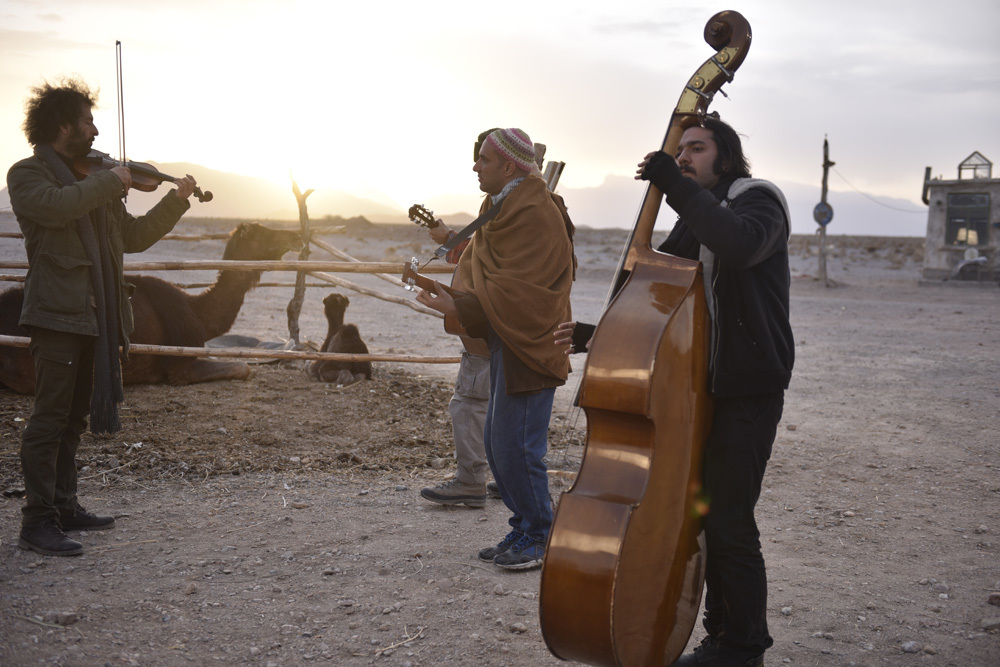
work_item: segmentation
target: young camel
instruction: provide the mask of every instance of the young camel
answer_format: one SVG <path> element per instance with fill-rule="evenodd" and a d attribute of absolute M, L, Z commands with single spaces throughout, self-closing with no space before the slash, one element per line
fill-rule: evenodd
<path fill-rule="evenodd" d="M 357 354 L 368 354 L 369 350 L 361 338 L 357 326 L 353 324 L 344 324 L 344 315 L 349 302 L 348 298 L 336 293 L 331 293 L 323 299 L 324 309 L 328 322 L 328 333 L 321 349 L 322 352 Z M 323 382 L 330 382 L 345 386 L 364 379 L 370 379 L 372 374 L 372 362 L 313 361 L 307 367 L 307 372 L 313 377 Z"/>
<path fill-rule="evenodd" d="M 199 294 L 189 294 L 173 284 L 153 276 L 127 275 L 125 279 L 136 287 L 132 300 L 135 328 L 130 340 L 134 343 L 170 346 L 203 347 L 208 340 L 226 333 L 236 320 L 247 293 L 259 283 L 261 271 L 223 271 L 219 272 L 216 283 Z M 123 384 L 166 384 L 181 385 L 228 379 L 247 379 L 251 369 L 245 362 L 196 358 L 131 354 L 122 367 Z M 225 260 L 279 260 L 286 252 L 300 250 L 302 245 L 298 232 L 270 229 L 255 223 L 242 223 L 232 232 L 223 255 Z M 29 394 L 34 393 L 34 367 L 28 351 L 23 348 L 0 347 L 0 383 L 18 392 Z M 0 293 L 0 334 L 26 337 L 30 333 L 18 325 L 23 299 L 23 286 Z"/>

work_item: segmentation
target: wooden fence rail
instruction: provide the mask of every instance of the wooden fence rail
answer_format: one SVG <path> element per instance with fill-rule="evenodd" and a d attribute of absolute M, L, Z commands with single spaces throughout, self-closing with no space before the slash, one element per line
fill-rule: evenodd
<path fill-rule="evenodd" d="M 125 272 L 171 270 L 228 270 L 251 271 L 300 271 L 305 272 L 322 271 L 334 273 L 381 273 L 402 274 L 403 262 L 343 262 L 321 261 L 248 261 L 226 260 L 185 260 L 183 261 L 147 261 L 125 262 L 124 267 Z M 421 269 L 421 273 L 430 274 L 453 274 L 455 266 L 441 262 L 431 264 Z M 0 262 L 0 269 L 28 270 L 28 261 Z"/>
<path fill-rule="evenodd" d="M 418 312 L 438 318 L 444 318 L 439 312 L 424 306 L 411 298 L 381 293 L 335 276 L 330 273 L 368 273 L 397 286 L 402 286 L 401 275 L 404 264 L 400 262 L 363 262 L 318 239 L 310 239 L 313 244 L 330 253 L 347 261 L 283 261 L 188 260 L 168 261 L 142 261 L 124 262 L 125 272 L 191 270 L 261 271 L 290 271 L 307 274 L 326 283 L 337 285 L 354 291 L 408 307 Z M 459 363 L 460 357 L 431 357 L 416 355 L 359 355 L 290 350 L 235 348 L 194 348 L 132 344 L 129 351 L 136 354 L 196 357 L 203 356 L 248 358 L 423 363 L 438 364 Z M 205 234 L 201 235 L 168 235 L 164 240 L 188 241 L 229 238 L 230 234 Z M 422 274 L 453 274 L 455 266 L 442 262 L 432 262 L 420 270 Z M 27 347 L 30 339 L 25 337 L 0 336 L 0 346 Z M 0 269 L 28 270 L 28 261 L 0 262 Z M 24 282 L 24 275 L 0 274 L 0 281 Z M 0 233 L 0 238 L 21 238 L 19 233 Z M 324 229 L 328 233 L 337 233 L 341 230 Z"/>
<path fill-rule="evenodd" d="M 216 233 L 190 234 L 168 234 L 159 239 L 162 241 L 191 241 L 214 240 L 227 240 L 232 236 L 232 232 L 220 232 Z M 312 229 L 312 234 L 342 234 L 346 233 L 346 226 L 335 226 L 333 227 L 318 227 Z M 23 239 L 23 234 L 19 232 L 0 232 L 0 238 Z"/>
<path fill-rule="evenodd" d="M 351 354 L 253 348 L 198 348 L 174 346 L 161 346 L 142 344 L 130 344 L 129 354 L 143 354 L 163 356 L 198 357 L 218 357 L 271 359 L 322 360 L 350 362 L 395 362 L 441 364 L 460 363 L 460 357 L 452 356 L 445 357 L 413 355 L 373 354 Z M 31 338 L 0 335 L 0 346 L 27 348 Z"/>

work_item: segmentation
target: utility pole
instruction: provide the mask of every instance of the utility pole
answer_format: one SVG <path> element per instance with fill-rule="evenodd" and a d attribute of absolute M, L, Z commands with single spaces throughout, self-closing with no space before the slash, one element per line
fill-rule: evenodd
<path fill-rule="evenodd" d="M 831 286 L 827 273 L 826 254 L 827 250 L 826 235 L 826 225 L 833 219 L 833 208 L 827 203 L 828 183 L 828 171 L 835 163 L 829 160 L 829 145 L 826 137 L 824 137 L 823 150 L 823 172 L 821 194 L 821 201 L 814 209 L 814 219 L 820 226 L 818 231 L 820 248 L 818 260 L 819 266 L 819 278 L 827 288 Z"/>

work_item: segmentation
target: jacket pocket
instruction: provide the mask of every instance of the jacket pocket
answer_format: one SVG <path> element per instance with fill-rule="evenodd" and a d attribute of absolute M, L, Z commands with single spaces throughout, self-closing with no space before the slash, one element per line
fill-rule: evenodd
<path fill-rule="evenodd" d="M 91 264 L 89 260 L 67 255 L 43 253 L 39 257 L 44 266 L 40 272 L 43 279 L 38 283 L 38 299 L 40 309 L 53 313 L 70 314 L 86 313 L 91 304 L 91 293 L 89 272 Z"/>
<path fill-rule="evenodd" d="M 72 351 L 45 348 L 39 351 L 37 357 L 38 360 L 57 364 L 68 367 L 72 365 L 74 360 L 74 355 Z"/>

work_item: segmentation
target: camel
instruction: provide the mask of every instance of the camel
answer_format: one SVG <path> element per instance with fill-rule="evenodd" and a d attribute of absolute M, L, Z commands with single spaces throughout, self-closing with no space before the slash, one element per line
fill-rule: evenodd
<path fill-rule="evenodd" d="M 348 297 L 333 292 L 323 299 L 325 315 L 328 321 L 328 333 L 320 351 L 324 352 L 358 354 L 368 354 L 369 350 L 361 338 L 357 326 L 353 324 L 344 324 L 344 315 L 349 302 Z M 371 379 L 372 367 L 370 362 L 313 361 L 306 367 L 309 375 L 323 382 L 330 382 L 345 386 L 366 379 Z"/>
<path fill-rule="evenodd" d="M 131 339 L 133 343 L 170 346 L 203 347 L 208 340 L 226 333 L 236 320 L 247 293 L 259 283 L 261 271 L 223 271 L 219 272 L 216 283 L 199 294 L 189 294 L 174 284 L 153 276 L 127 275 L 126 280 L 137 287 L 131 299 L 135 325 Z M 122 367 L 122 384 L 162 384 L 183 385 L 227 379 L 248 379 L 251 369 L 245 362 L 186 357 L 175 357 L 131 354 Z M 286 252 L 301 250 L 302 242 L 297 232 L 270 229 L 255 223 L 241 223 L 230 235 L 223 256 L 227 260 L 279 260 Z M 0 383 L 20 393 L 34 393 L 34 367 L 27 349 L 0 346 Z M 0 334 L 27 337 L 30 333 L 18 324 L 23 302 L 23 286 L 0 292 Z"/>

